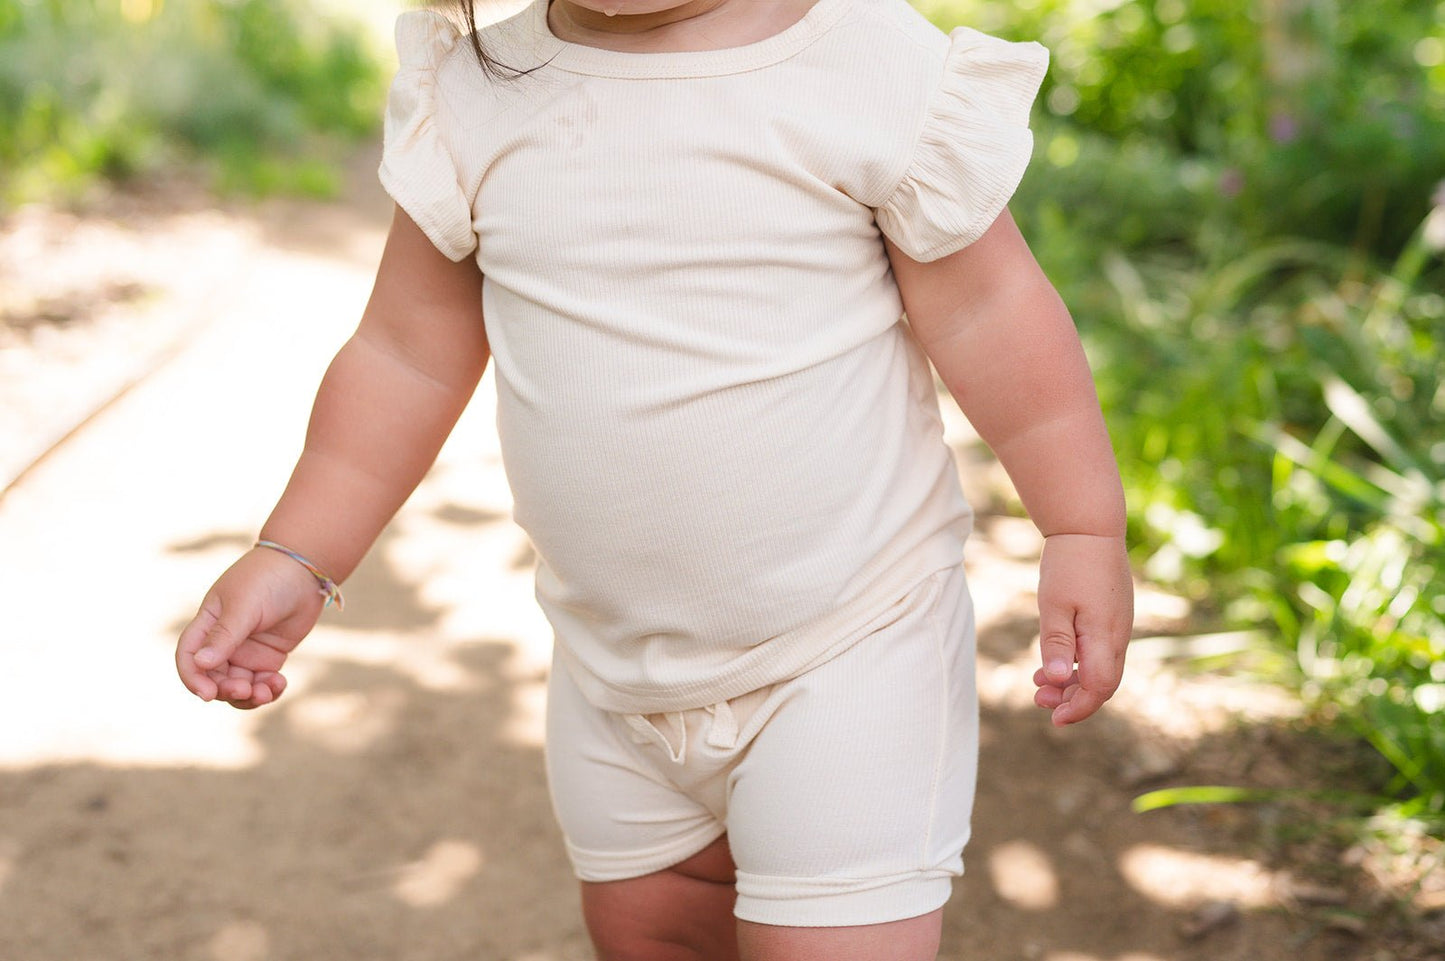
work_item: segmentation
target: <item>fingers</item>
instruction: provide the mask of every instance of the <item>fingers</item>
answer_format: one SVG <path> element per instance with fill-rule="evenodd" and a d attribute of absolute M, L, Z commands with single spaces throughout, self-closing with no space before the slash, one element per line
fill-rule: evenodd
<path fill-rule="evenodd" d="M 1068 688 L 1061 694 L 1061 703 L 1052 711 L 1051 722 L 1059 728 L 1084 720 L 1092 715 L 1112 696 L 1112 692 L 1106 692 L 1092 689 L 1079 685 Z"/>
<path fill-rule="evenodd" d="M 258 687 L 258 697 L 264 694 L 264 699 L 260 703 L 269 703 L 279 698 L 284 692 L 287 686 L 287 680 L 282 674 L 272 671 L 256 673 L 255 683 Z"/>
<path fill-rule="evenodd" d="M 1079 647 L 1079 665 L 1075 684 L 1071 684 L 1062 691 L 1060 703 L 1053 709 L 1052 722 L 1057 726 L 1064 726 L 1082 721 L 1097 712 L 1116 692 L 1122 680 L 1124 654 L 1128 641 L 1128 630 L 1110 631 L 1101 630 L 1081 632 Z"/>
<path fill-rule="evenodd" d="M 250 634 L 254 626 L 254 618 L 245 617 L 240 611 L 233 613 L 223 610 L 222 615 L 216 619 L 204 636 L 201 646 L 195 651 L 193 658 L 196 665 L 203 670 L 219 669 L 228 663 L 231 655 Z"/>
<path fill-rule="evenodd" d="M 243 710 L 249 710 L 264 706 L 275 701 L 286 688 L 285 678 L 277 672 L 258 672 L 249 679 L 249 689 L 246 697 L 226 698 L 232 707 Z"/>
<path fill-rule="evenodd" d="M 1061 681 L 1056 681 L 1050 678 L 1042 668 L 1035 671 L 1033 678 L 1033 682 L 1036 686 L 1062 689 L 1072 684 L 1078 683 L 1078 672 L 1074 669 Z"/>
<path fill-rule="evenodd" d="M 1056 683 L 1050 680 L 1042 668 L 1034 672 L 1033 681 L 1037 688 L 1034 694 L 1034 703 L 1038 706 L 1051 711 L 1064 702 L 1065 691 L 1072 686 L 1077 686 L 1079 682 L 1077 671 L 1071 671 L 1067 678 L 1060 683 Z"/>
<path fill-rule="evenodd" d="M 247 703 L 253 698 L 255 685 L 253 671 L 231 664 L 219 681 L 217 698 L 235 704 Z"/>
<path fill-rule="evenodd" d="M 1119 688 L 1132 622 L 1132 583 L 1123 539 L 1081 535 L 1055 535 L 1047 538 L 1041 562 L 1039 596 L 1041 669 L 1035 673 L 1035 704 L 1052 712 L 1052 722 L 1058 726 L 1073 724 L 1092 716 Z"/>
<path fill-rule="evenodd" d="M 1063 690 L 1058 688 L 1044 686 L 1034 692 L 1034 702 L 1037 706 L 1051 711 L 1063 703 Z"/>
<path fill-rule="evenodd" d="M 195 654 L 204 644 L 208 633 L 216 619 L 213 599 L 208 597 L 202 607 L 182 632 L 178 641 L 176 653 L 177 672 L 186 688 L 204 700 L 213 700 L 218 692 L 217 678 L 211 676 L 210 672 L 195 663 Z"/>
<path fill-rule="evenodd" d="M 203 700 L 214 700 L 223 701 L 238 709 L 249 710 L 274 702 L 286 690 L 287 682 L 283 675 L 275 671 L 253 671 L 237 665 L 228 665 L 225 669 L 209 671 L 205 675 L 214 691 L 209 697 L 203 695 Z"/>
<path fill-rule="evenodd" d="M 1033 680 L 1038 687 L 1034 699 L 1037 706 L 1054 711 L 1066 701 L 1068 689 L 1077 685 L 1078 676 L 1074 669 L 1077 647 L 1072 611 L 1058 609 L 1048 605 L 1040 605 L 1040 652 L 1042 667 L 1035 672 Z"/>
<path fill-rule="evenodd" d="M 234 604 L 227 606 L 214 596 L 208 596 L 197 615 L 183 631 L 178 643 L 176 657 L 178 672 L 187 688 L 205 701 L 220 699 L 234 702 L 251 700 L 254 694 L 252 672 L 230 665 L 231 656 L 256 628 L 257 616 L 245 605 Z"/>
<path fill-rule="evenodd" d="M 1076 640 L 1072 611 L 1055 609 L 1041 604 L 1040 619 L 1040 648 L 1043 678 L 1048 684 L 1061 687 L 1068 682 L 1072 674 L 1077 655 Z"/>
<path fill-rule="evenodd" d="M 1057 726 L 1064 726 L 1082 721 L 1096 712 L 1116 691 L 1122 675 L 1122 657 L 1115 656 L 1112 645 L 1098 642 L 1092 643 L 1056 626 L 1042 631 L 1040 643 L 1044 666 L 1034 673 L 1033 680 L 1038 689 L 1034 696 L 1034 704 L 1052 712 L 1051 722 Z M 1073 665 L 1076 658 L 1078 663 L 1077 671 Z"/>
<path fill-rule="evenodd" d="M 277 700 L 286 689 L 286 680 L 279 672 L 287 656 L 315 622 L 323 605 L 311 578 L 290 561 L 270 551 L 247 552 L 221 576 L 207 594 L 197 614 L 183 630 L 177 644 L 176 667 L 185 686 L 204 701 L 220 700 L 242 710 L 259 707 Z"/>

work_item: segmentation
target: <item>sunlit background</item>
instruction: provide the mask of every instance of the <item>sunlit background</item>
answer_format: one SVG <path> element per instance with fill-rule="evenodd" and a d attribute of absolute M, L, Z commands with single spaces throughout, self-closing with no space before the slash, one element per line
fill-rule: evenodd
<path fill-rule="evenodd" d="M 531 548 L 511 522 L 486 381 L 431 475 L 349 583 L 345 613 L 330 613 L 294 658 L 285 700 L 253 714 L 198 703 L 173 679 L 173 640 L 213 578 L 252 541 L 295 460 L 316 381 L 362 311 L 391 210 L 374 177 L 398 0 L 0 0 L 0 654 L 0 961 L 369 959 L 569 961 L 591 957 L 541 774 L 541 725 L 551 637 L 531 598 Z M 1104 718 L 1061 734 L 1030 704 L 1036 538 L 998 468 L 947 401 L 948 432 L 981 518 L 969 572 L 979 598 L 984 757 L 969 869 L 947 911 L 943 959 L 1110 961 L 1445 958 L 1445 363 L 1445 4 L 1434 0 L 917 0 L 931 20 L 1046 43 L 1054 59 L 1034 116 L 1036 159 L 1012 209 L 1075 316 L 1090 352 L 1129 491 L 1141 611 L 1127 684 Z M 478 2 L 482 20 L 518 6 Z"/>

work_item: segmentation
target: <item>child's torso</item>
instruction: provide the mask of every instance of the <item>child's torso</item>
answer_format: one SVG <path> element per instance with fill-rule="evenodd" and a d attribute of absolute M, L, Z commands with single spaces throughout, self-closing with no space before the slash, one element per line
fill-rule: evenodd
<path fill-rule="evenodd" d="M 475 180 L 474 222 L 485 283 L 484 313 L 496 365 L 499 428 L 518 519 L 539 553 L 538 595 L 579 672 L 599 679 L 588 695 L 619 710 L 666 710 L 733 696 L 799 670 L 830 643 L 934 571 L 957 561 L 968 519 L 939 426 L 932 374 L 906 327 L 872 208 L 902 173 L 917 117 L 886 115 L 882 92 L 838 82 L 850 73 L 813 46 L 759 68 L 700 76 L 629 77 L 628 59 L 583 54 L 585 72 L 549 68 L 490 86 L 488 99 L 445 98 L 464 168 Z M 478 67 L 463 56 L 447 62 L 440 78 Z M 453 77 L 458 90 L 484 82 Z M 841 16 L 852 4 L 825 0 Z"/>

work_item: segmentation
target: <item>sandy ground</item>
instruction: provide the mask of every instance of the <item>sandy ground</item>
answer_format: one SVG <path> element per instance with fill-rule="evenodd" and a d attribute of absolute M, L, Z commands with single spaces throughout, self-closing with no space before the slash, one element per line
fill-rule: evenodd
<path fill-rule="evenodd" d="M 194 700 L 173 677 L 172 641 L 214 576 L 252 539 L 296 455 L 313 386 L 363 306 L 390 208 L 365 174 L 344 205 L 280 203 L 242 211 L 212 209 L 202 197 L 128 200 L 81 218 L 35 207 L 0 220 L 0 637 L 9 670 L 0 703 L 0 959 L 7 961 L 569 961 L 591 957 L 542 776 L 540 722 L 550 637 L 530 598 L 530 548 L 510 520 L 485 385 L 432 473 L 347 586 L 347 611 L 330 615 L 294 658 L 293 687 L 281 704 L 248 715 Z M 952 410 L 950 432 L 982 520 L 969 565 L 982 617 L 983 766 L 967 873 L 948 908 L 942 958 L 1044 961 L 1389 961 L 1445 957 L 1445 929 L 1423 890 L 1412 912 L 1371 873 L 1368 850 L 1339 850 L 1329 832 L 1281 806 L 1183 807 L 1136 815 L 1129 802 L 1148 788 L 1201 782 L 1285 787 L 1325 783 L 1348 762 L 1292 730 L 1287 699 L 1227 677 L 1182 672 L 1175 656 L 1189 610 L 1179 600 L 1145 589 L 1128 682 L 1105 717 L 1060 733 L 1030 704 L 1036 534 L 1014 515 L 998 469 Z"/>

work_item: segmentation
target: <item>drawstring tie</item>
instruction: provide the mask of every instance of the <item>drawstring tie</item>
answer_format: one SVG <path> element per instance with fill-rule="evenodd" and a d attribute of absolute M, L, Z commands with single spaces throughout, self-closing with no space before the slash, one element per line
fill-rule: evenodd
<path fill-rule="evenodd" d="M 738 726 L 734 715 L 728 702 L 724 701 L 705 708 L 713 719 L 705 742 L 710 746 L 728 751 L 735 747 L 738 739 Z"/>
<path fill-rule="evenodd" d="M 679 765 L 686 763 L 688 735 L 685 712 L 669 712 L 649 715 L 635 714 L 624 715 L 624 719 L 634 733 L 634 739 L 639 743 L 653 742 L 666 751 L 670 760 Z M 738 728 L 735 716 L 728 702 L 722 701 L 704 708 L 711 718 L 705 742 L 708 746 L 729 751 L 737 745 Z M 674 737 L 669 737 L 659 725 L 665 720 Z"/>

